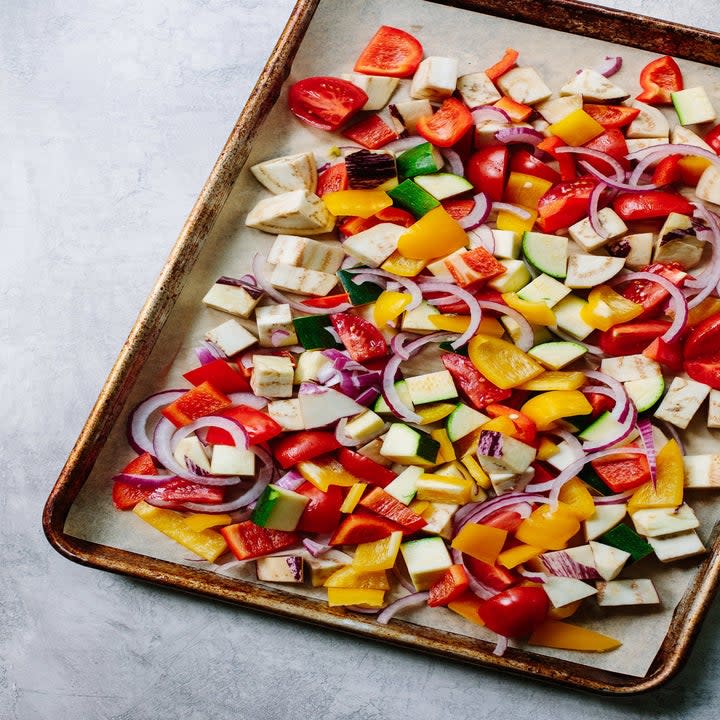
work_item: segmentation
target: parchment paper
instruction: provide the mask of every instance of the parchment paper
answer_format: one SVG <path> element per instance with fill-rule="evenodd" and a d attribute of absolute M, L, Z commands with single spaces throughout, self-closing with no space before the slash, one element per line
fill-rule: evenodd
<path fill-rule="evenodd" d="M 252 253 L 268 249 L 274 237 L 245 227 L 244 220 L 249 209 L 268 192 L 253 179 L 248 166 L 263 160 L 302 150 L 325 151 L 336 138 L 301 124 L 288 112 L 284 92 L 255 139 L 252 152 L 127 404 L 67 520 L 65 531 L 72 536 L 193 567 L 211 567 L 188 558 L 189 553 L 132 514 L 115 511 L 110 500 L 111 478 L 132 456 L 124 431 L 128 410 L 150 393 L 166 388 L 187 386 L 180 376 L 197 363 L 192 351 L 207 330 L 229 318 L 225 314 L 205 308 L 200 299 L 219 275 L 238 276 L 249 271 Z M 636 95 L 639 70 L 654 57 L 652 53 L 417 0 L 323 0 L 303 42 L 286 85 L 306 76 L 350 72 L 355 59 L 380 24 L 402 27 L 420 38 L 426 54 L 458 57 L 460 74 L 484 69 L 497 60 L 508 46 L 521 51 L 521 64 L 533 65 L 554 91 L 569 80 L 579 66 L 594 67 L 607 55 L 623 55 L 624 67 L 612 80 Z M 633 566 L 632 575 L 653 577 L 662 601 L 662 607 L 601 609 L 586 601 L 586 609 L 572 620 L 622 640 L 623 646 L 612 652 L 598 655 L 533 648 L 532 652 L 636 676 L 645 675 L 667 632 L 673 611 L 697 569 L 694 561 L 662 566 L 652 557 Z M 426 609 L 402 617 L 413 622 L 460 634 L 494 641 L 493 635 L 446 610 Z M 680 60 L 686 86 L 703 85 L 720 109 L 720 70 Z M 702 522 L 700 534 L 705 543 L 720 513 L 720 497 L 696 491 L 688 498 Z M 698 421 L 686 435 L 689 453 L 720 451 L 717 439 L 702 427 L 706 413 L 702 407 Z M 323 598 L 323 591 L 284 585 L 279 589 Z M 409 82 L 404 80 L 394 99 L 407 97 Z"/>

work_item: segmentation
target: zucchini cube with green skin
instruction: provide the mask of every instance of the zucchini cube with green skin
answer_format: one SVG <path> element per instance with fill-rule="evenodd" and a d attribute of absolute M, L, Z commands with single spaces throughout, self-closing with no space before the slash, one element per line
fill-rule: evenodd
<path fill-rule="evenodd" d="M 523 254 L 526 260 L 540 272 L 558 279 L 563 279 L 566 275 L 568 252 L 568 239 L 561 236 L 530 231 L 526 231 L 523 235 Z"/>
<path fill-rule="evenodd" d="M 382 418 L 377 414 L 371 410 L 366 410 L 358 415 L 350 419 L 345 426 L 344 431 L 346 436 L 357 442 L 366 442 L 381 432 L 385 424 Z"/>
<path fill-rule="evenodd" d="M 435 464 L 440 447 L 439 443 L 429 436 L 401 423 L 393 423 L 384 437 L 380 453 L 391 461 L 408 465 L 430 466 Z"/>
<path fill-rule="evenodd" d="M 371 268 L 377 268 L 396 250 L 400 236 L 406 232 L 406 227 L 392 223 L 379 223 L 379 224 L 351 236 L 344 241 L 343 248 L 345 253 Z"/>
<path fill-rule="evenodd" d="M 337 276 L 345 291 L 348 295 L 350 303 L 355 306 L 365 305 L 374 302 L 383 293 L 383 288 L 378 284 L 371 282 L 356 283 L 354 279 L 355 273 L 352 273 L 347 270 L 338 270 Z"/>
<path fill-rule="evenodd" d="M 269 484 L 258 499 L 250 519 L 258 526 L 276 530 L 291 531 L 296 529 L 301 516 L 310 498 L 293 491 Z"/>
<path fill-rule="evenodd" d="M 311 315 L 293 319 L 293 326 L 297 338 L 297 342 L 301 345 L 308 351 L 314 351 L 331 348 L 340 349 L 345 346 L 334 338 L 336 337 L 330 331 L 332 328 L 332 323 L 329 315 Z M 309 377 L 303 379 L 316 379 L 316 377 Z M 296 380 L 297 383 L 302 380 Z"/>
<path fill-rule="evenodd" d="M 417 481 L 423 474 L 423 468 L 412 465 L 403 470 L 399 475 L 384 488 L 385 491 L 404 504 L 409 505 L 414 498 L 417 492 Z"/>
<path fill-rule="evenodd" d="M 552 308 L 555 315 L 557 327 L 573 336 L 576 339 L 582 341 L 594 331 L 594 328 L 584 321 L 581 316 L 581 310 L 587 305 L 587 301 L 571 293 Z"/>
<path fill-rule="evenodd" d="M 466 436 L 486 423 L 490 418 L 465 404 L 459 403 L 453 411 L 449 415 L 446 422 L 446 431 L 451 442 L 454 442 Z"/>
<path fill-rule="evenodd" d="M 677 113 L 679 121 L 683 125 L 689 125 L 715 121 L 717 119 L 717 115 L 705 90 L 702 86 L 699 86 L 671 92 L 671 99 Z"/>
<path fill-rule="evenodd" d="M 395 389 L 401 401 L 412 410 L 414 406 L 410 397 L 409 391 L 405 380 L 399 380 L 394 385 Z M 381 394 L 375 403 L 373 410 L 379 414 L 393 414 L 390 408 Z"/>
<path fill-rule="evenodd" d="M 523 331 L 516 319 L 507 315 L 501 315 L 500 321 L 513 342 L 517 344 L 522 336 Z M 533 334 L 533 344 L 538 345 L 552 341 L 554 337 L 545 326 L 530 324 Z"/>
<path fill-rule="evenodd" d="M 257 307 L 255 317 L 257 325 L 259 345 L 263 347 L 283 347 L 298 344 L 298 338 L 294 327 L 291 309 L 289 304 L 279 304 Z"/>
<path fill-rule="evenodd" d="M 570 288 L 547 274 L 541 274 L 524 287 L 517 293 L 520 298 L 528 302 L 541 303 L 546 304 L 549 308 L 553 308 L 556 304 L 570 293 Z"/>
<path fill-rule="evenodd" d="M 513 292 L 517 292 L 530 282 L 532 276 L 526 265 L 522 260 L 516 259 L 500 259 L 499 262 L 505 269 L 504 273 L 488 281 L 487 286 L 501 293 Z"/>
<path fill-rule="evenodd" d="M 478 461 L 485 472 L 490 473 L 501 473 L 508 472 L 516 474 L 524 472 L 534 460 L 536 455 L 536 449 L 518 440 L 497 431 L 481 430 L 477 453 Z"/>
<path fill-rule="evenodd" d="M 469 191 L 473 189 L 473 185 L 463 177 L 450 173 L 435 173 L 416 177 L 414 182 L 436 199 L 441 200 L 449 198 Z"/>
<path fill-rule="evenodd" d="M 452 377 L 447 370 L 443 370 L 436 372 L 417 376 L 409 377 L 405 380 L 410 397 L 415 406 L 422 404 L 456 398 L 458 394 Z"/>
<path fill-rule="evenodd" d="M 413 214 L 416 218 L 420 218 L 436 207 L 440 205 L 439 201 L 432 195 L 411 179 L 407 179 L 387 192 L 397 206 Z M 401 230 L 405 232 L 405 227 Z"/>
<path fill-rule="evenodd" d="M 406 178 L 413 178 L 417 176 L 430 174 L 438 172 L 443 166 L 444 160 L 439 151 L 430 142 L 420 144 L 401 153 L 396 159 L 397 168 L 399 177 Z M 426 103 L 429 111 L 428 116 L 432 114 L 432 109 L 426 100 L 413 102 Z M 402 103 L 395 106 L 400 112 Z"/>
<path fill-rule="evenodd" d="M 696 266 L 701 260 L 705 242 L 698 238 L 691 218 L 689 216 L 674 212 L 669 214 L 658 236 L 654 254 L 654 262 L 661 262 L 665 263 L 678 262 L 686 269 Z"/>
<path fill-rule="evenodd" d="M 428 537 L 417 540 L 413 540 L 403 543 L 400 548 L 401 553 L 411 580 L 417 591 L 427 590 L 442 577 L 452 564 L 452 560 L 449 554 L 444 540 L 440 537 Z"/>
<path fill-rule="evenodd" d="M 440 311 L 426 301 L 422 301 L 417 308 L 403 313 L 401 324 L 401 329 L 405 332 L 409 332 L 426 335 L 437 331 L 437 327 L 428 318 L 433 315 L 439 315 Z"/>
<path fill-rule="evenodd" d="M 623 221 L 612 208 L 607 207 L 601 209 L 598 213 L 598 219 L 607 234 L 606 238 L 598 234 L 592 227 L 589 218 L 584 218 L 568 228 L 569 235 L 585 252 L 590 253 L 605 245 L 610 240 L 625 233 L 629 230 Z"/>
<path fill-rule="evenodd" d="M 540 362 L 542 365 L 551 370 L 560 370 L 581 357 L 587 352 L 587 348 L 582 344 L 566 341 L 559 342 L 549 342 L 534 346 L 527 353 Z"/>

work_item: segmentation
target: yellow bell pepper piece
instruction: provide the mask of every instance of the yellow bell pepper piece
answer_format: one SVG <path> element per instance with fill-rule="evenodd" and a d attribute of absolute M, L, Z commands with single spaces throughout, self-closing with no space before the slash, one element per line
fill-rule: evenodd
<path fill-rule="evenodd" d="M 568 541 L 579 531 L 580 523 L 576 514 L 569 508 L 562 503 L 558 503 L 558 507 L 553 511 L 549 505 L 543 505 L 533 511 L 531 515 L 522 522 L 515 533 L 517 539 L 526 544 L 548 550 L 557 550 L 564 549 Z"/>
<path fill-rule="evenodd" d="M 456 406 L 457 405 L 443 402 L 416 408 L 415 412 L 422 418 L 418 424 L 425 425 L 436 422 L 443 419 L 452 413 Z"/>
<path fill-rule="evenodd" d="M 430 322 L 439 330 L 462 333 L 466 331 L 470 320 L 470 316 L 464 315 L 449 315 L 437 314 L 429 316 Z M 477 333 L 498 337 L 502 337 L 506 330 L 496 318 L 485 316 L 481 320 Z"/>
<path fill-rule="evenodd" d="M 579 520 L 586 520 L 595 514 L 595 506 L 593 498 L 584 482 L 578 478 L 576 476 L 564 484 L 559 493 L 559 500 L 564 504 L 577 516 Z"/>
<path fill-rule="evenodd" d="M 588 652 L 607 652 L 621 646 L 621 642 L 613 638 L 579 626 L 555 620 L 546 620 L 534 630 L 528 641 L 530 645 Z"/>
<path fill-rule="evenodd" d="M 602 285 L 590 291 L 587 304 L 583 306 L 580 312 L 581 319 L 594 328 L 601 330 L 607 330 L 615 325 L 629 321 L 643 313 L 643 306 L 627 299 L 607 286 Z"/>
<path fill-rule="evenodd" d="M 561 138 L 567 145 L 576 146 L 582 145 L 592 140 L 602 134 L 604 130 L 603 126 L 581 108 L 578 108 L 559 121 L 550 125 L 547 130 L 554 135 Z"/>
<path fill-rule="evenodd" d="M 504 201 L 515 205 L 520 205 L 527 208 L 537 209 L 540 198 L 552 187 L 552 182 L 538 177 L 518 172 L 510 172 L 504 192 Z"/>
<path fill-rule="evenodd" d="M 521 385 L 519 389 L 524 390 L 541 392 L 555 390 L 577 390 L 585 383 L 585 374 L 579 371 L 547 371 L 542 374 Z"/>
<path fill-rule="evenodd" d="M 489 489 L 492 484 L 489 477 L 472 455 L 467 455 L 461 458 L 461 462 L 471 475 L 478 486 L 484 489 Z"/>
<path fill-rule="evenodd" d="M 484 335 L 475 335 L 468 344 L 469 357 L 475 367 L 492 383 L 503 389 L 515 388 L 544 372 L 544 368 L 532 358 L 513 344 L 502 339 Z"/>
<path fill-rule="evenodd" d="M 366 190 L 357 189 L 353 190 L 342 190 L 325 194 L 322 199 L 330 213 L 337 216 L 358 216 L 366 219 L 386 208 L 391 206 L 393 202 L 389 195 L 384 190 Z"/>
<path fill-rule="evenodd" d="M 484 623 L 481 619 L 478 612 L 480 607 L 484 601 L 479 598 L 472 593 L 469 592 L 464 594 L 459 598 L 449 603 L 447 607 L 452 611 L 473 623 L 484 627 Z"/>
<path fill-rule="evenodd" d="M 696 306 L 690 309 L 687 322 L 688 326 L 693 327 L 712 315 L 719 314 L 720 312 L 720 298 L 708 297 Z"/>
<path fill-rule="evenodd" d="M 713 161 L 706 158 L 698 156 L 688 156 L 682 158 L 678 161 L 678 165 L 681 170 L 681 179 L 683 183 L 692 186 L 697 185 L 702 174 Z"/>
<path fill-rule="evenodd" d="M 380 540 L 357 545 L 356 551 L 351 566 L 357 570 L 367 571 L 377 571 L 390 569 L 394 566 L 400 547 L 403 537 L 402 531 L 395 531 L 388 537 Z"/>
<path fill-rule="evenodd" d="M 452 218 L 441 205 L 432 209 L 416 222 L 401 235 L 398 242 L 398 253 L 407 258 L 422 260 L 429 260 L 448 255 L 466 246 L 468 242 L 467 236 L 456 220 Z"/>
<path fill-rule="evenodd" d="M 449 439 L 447 432 L 444 428 L 437 428 L 439 429 L 432 430 L 430 434 L 432 439 L 436 440 L 440 445 L 440 451 L 437 459 L 438 463 L 456 460 L 456 454 L 452 443 Z"/>
<path fill-rule="evenodd" d="M 336 606 L 361 605 L 371 607 L 383 607 L 385 591 L 373 589 L 345 588 L 328 588 L 328 603 L 331 607 Z"/>
<path fill-rule="evenodd" d="M 559 452 L 559 447 L 547 438 L 543 437 L 538 444 L 537 457 L 538 460 L 544 461 L 555 455 Z"/>
<path fill-rule="evenodd" d="M 413 277 L 419 274 L 426 267 L 427 263 L 425 260 L 414 259 L 402 257 L 399 252 L 395 251 L 380 267 L 386 271 L 404 277 Z"/>
<path fill-rule="evenodd" d="M 489 563 L 494 564 L 507 538 L 507 531 L 495 527 L 474 523 L 467 523 L 459 532 L 452 541 L 452 547 L 479 560 Z"/>
<path fill-rule="evenodd" d="M 537 219 L 538 211 L 532 208 L 524 207 L 531 215 L 526 219 L 521 218 L 516 214 L 503 209 L 497 214 L 496 227 L 499 230 L 507 230 L 521 234 L 527 231 L 531 231 Z"/>
<path fill-rule="evenodd" d="M 367 483 L 361 482 L 356 482 L 350 489 L 345 497 L 340 509 L 341 513 L 352 513 L 362 496 L 367 486 Z"/>
<path fill-rule="evenodd" d="M 303 461 L 298 463 L 296 467 L 297 471 L 302 475 L 304 479 L 316 486 L 316 487 L 325 493 L 330 485 L 336 485 L 344 487 L 351 487 L 360 481 L 360 479 L 348 472 L 338 461 L 333 458 L 321 458 L 311 461 Z"/>
<path fill-rule="evenodd" d="M 511 569 L 541 554 L 544 550 L 533 546 L 522 544 L 524 545 L 518 545 L 502 552 L 498 555 L 497 562 L 506 568 Z"/>
<path fill-rule="evenodd" d="M 506 293 L 502 295 L 503 299 L 508 306 L 518 311 L 531 323 L 536 325 L 549 326 L 557 324 L 555 314 L 544 302 L 530 302 L 522 299 L 515 293 Z"/>
<path fill-rule="evenodd" d="M 472 500 L 473 488 L 474 483 L 469 479 L 442 475 L 423 473 L 418 479 L 416 483 L 418 499 L 434 502 L 465 504 Z"/>
<path fill-rule="evenodd" d="M 677 507 L 682 504 L 685 474 L 682 453 L 678 444 L 675 440 L 670 440 L 660 451 L 657 455 L 656 462 L 657 467 L 655 488 L 651 481 L 640 486 L 631 497 L 628 503 L 628 511 L 631 515 L 638 510 L 648 508 Z"/>
<path fill-rule="evenodd" d="M 232 517 L 228 514 L 195 513 L 185 518 L 185 524 L 192 530 L 196 532 L 202 531 L 213 527 L 224 526 L 232 523 Z"/>
<path fill-rule="evenodd" d="M 548 613 L 548 619 L 559 620 L 565 619 L 572 616 L 582 606 L 582 600 L 578 600 L 559 607 L 551 607 Z"/>
<path fill-rule="evenodd" d="M 423 516 L 423 512 L 424 513 L 429 510 L 432 510 L 431 504 L 429 501 L 421 500 L 414 500 L 409 506 L 409 508 L 419 515 Z"/>
<path fill-rule="evenodd" d="M 578 415 L 587 415 L 592 413 L 592 406 L 582 392 L 575 390 L 554 390 L 537 395 L 526 402 L 521 408 L 521 412 L 529 417 L 536 423 L 538 430 L 542 431 L 550 428 L 556 420 L 566 417 L 572 417 Z"/>
<path fill-rule="evenodd" d="M 499 416 L 491 420 L 482 425 L 481 428 L 483 430 L 500 432 L 500 433 L 511 436 L 517 432 L 517 428 L 509 417 L 505 416 Z"/>
<path fill-rule="evenodd" d="M 375 325 L 381 329 L 385 328 L 387 324 L 400 316 L 408 305 L 412 302 L 412 296 L 408 293 L 384 290 L 380 295 L 375 302 L 373 312 L 373 317 Z"/>
<path fill-rule="evenodd" d="M 386 590 L 390 590 L 390 584 L 385 570 L 368 572 L 359 570 L 351 566 L 345 566 L 336 571 L 324 582 L 324 586 L 330 588 L 352 588 L 363 589 Z"/>
<path fill-rule="evenodd" d="M 227 550 L 227 545 L 222 535 L 214 530 L 208 529 L 196 531 L 187 525 L 185 518 L 181 513 L 172 510 L 155 507 L 141 500 L 132 510 L 136 515 L 156 529 L 198 556 L 212 563 Z"/>

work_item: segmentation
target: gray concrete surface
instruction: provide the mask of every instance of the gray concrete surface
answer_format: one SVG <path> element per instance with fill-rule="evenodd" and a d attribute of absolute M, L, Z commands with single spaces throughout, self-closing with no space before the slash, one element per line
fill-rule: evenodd
<path fill-rule="evenodd" d="M 39 527 L 42 505 L 171 246 L 291 8 L 291 0 L 63 0 L 0 0 L 0 238 L 2 458 L 0 485 L 0 717 L 4 720 L 107 720 L 345 718 L 556 718 L 712 718 L 720 704 L 716 669 L 720 660 L 720 607 L 716 604 L 685 670 L 664 689 L 651 696 L 621 701 L 592 697 L 339 635 L 154 587 L 72 564 L 53 552 Z M 719 30 L 720 22 L 712 4 L 702 0 L 680 3 L 629 0 L 604 4 Z"/>

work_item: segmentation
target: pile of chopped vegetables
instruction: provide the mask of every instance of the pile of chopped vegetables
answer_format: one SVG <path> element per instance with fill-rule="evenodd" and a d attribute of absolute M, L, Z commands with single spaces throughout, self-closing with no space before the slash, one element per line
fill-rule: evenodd
<path fill-rule="evenodd" d="M 247 215 L 246 225 L 276 236 L 267 255 L 259 252 L 245 277 L 220 277 L 203 298 L 209 308 L 232 316 L 207 331 L 198 364 L 183 376 L 193 388 L 161 391 L 138 405 L 129 421 L 129 439 L 138 456 L 114 478 L 113 499 L 117 509 L 128 510 L 221 570 L 253 561 L 260 581 L 326 587 L 328 604 L 376 614 L 380 624 L 407 606 L 445 608 L 498 634 L 497 653 L 503 654 L 509 637 L 542 646 L 588 651 L 611 651 L 620 641 L 565 621 L 585 602 L 611 607 L 661 603 L 651 578 L 657 560 L 666 563 L 704 553 L 695 513 L 684 494 L 720 485 L 720 455 L 684 456 L 680 435 L 709 397 L 707 427 L 720 428 L 720 158 L 720 126 L 703 87 L 684 88 L 681 70 L 671 57 L 658 58 L 641 71 L 638 99 L 609 79 L 622 65 L 619 57 L 577 70 L 556 95 L 513 49 L 487 69 L 459 76 L 456 58 L 425 56 L 416 37 L 383 25 L 346 76 L 303 78 L 288 89 L 289 109 L 302 121 L 334 135 L 318 150 L 264 160 L 250 169 L 269 193 Z M 674 105 L 676 123 L 658 108 Z M 631 580 L 622 573 L 637 562 Z"/>

